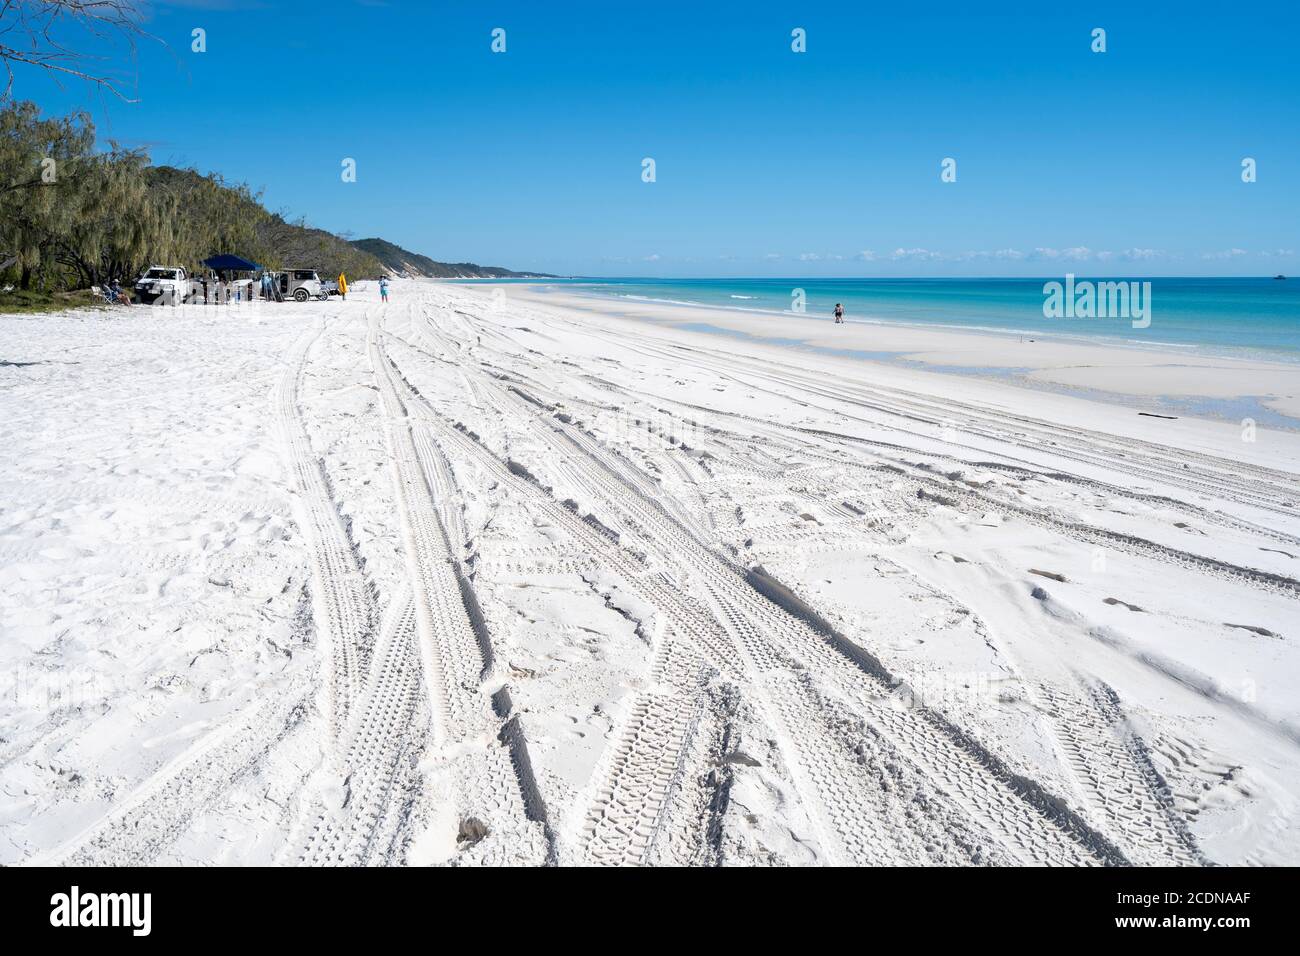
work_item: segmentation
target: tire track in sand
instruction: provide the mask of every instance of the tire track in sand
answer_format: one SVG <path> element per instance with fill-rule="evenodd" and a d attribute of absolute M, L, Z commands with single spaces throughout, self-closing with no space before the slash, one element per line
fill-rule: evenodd
<path fill-rule="evenodd" d="M 330 751 L 335 751 L 360 675 L 360 656 L 372 639 L 374 620 L 373 594 L 363 572 L 355 550 L 333 500 L 322 460 L 315 456 L 299 409 L 299 391 L 307 354 L 325 327 L 320 325 L 303 333 L 288 351 L 285 370 L 274 391 L 274 413 L 281 448 L 296 495 L 295 508 L 307 545 L 313 583 L 311 590 L 314 616 L 323 647 L 325 682 L 322 706 L 330 732 Z"/>
<path fill-rule="evenodd" d="M 663 576 L 638 562 L 592 526 L 529 481 L 518 476 L 474 439 L 446 424 L 394 370 L 406 400 L 418 402 L 431 423 L 441 425 L 440 435 L 485 468 L 495 479 L 521 493 L 537 511 L 567 530 L 587 555 L 599 555 L 601 566 L 618 576 L 630 592 L 668 616 L 671 633 L 657 644 L 650 685 L 634 699 L 631 709 L 615 733 L 615 742 L 603 757 L 587 793 L 587 805 L 569 849 L 563 848 L 565 861 L 610 864 L 646 862 L 665 833 L 671 804 L 680 785 L 686 748 L 703 715 L 703 704 L 696 690 L 703 677 L 702 661 L 692 644 L 725 639 L 725 634 L 711 621 L 699 605 L 683 606 L 682 597 Z M 713 655 L 727 660 L 725 651 Z"/>
<path fill-rule="evenodd" d="M 667 821 L 670 799 L 681 783 L 686 753 L 700 723 L 704 708 L 703 695 L 697 691 L 704 665 L 702 654 L 676 632 L 659 636 L 647 688 L 638 693 L 621 728 L 615 745 L 606 752 L 596 773 L 592 796 L 578 844 L 579 861 L 587 865 L 635 865 L 647 863 Z"/>
<path fill-rule="evenodd" d="M 303 842 L 298 861 L 307 865 L 367 865 L 377 862 L 375 855 L 393 842 L 394 833 L 381 832 L 390 816 L 388 809 L 395 796 L 392 787 L 399 773 L 399 763 L 422 735 L 412 725 L 421 688 L 415 646 L 416 635 L 415 608 L 408 588 L 396 598 L 382 629 L 368 678 L 341 740 L 341 759 L 346 797 L 338 813 L 321 810 Z"/>
<path fill-rule="evenodd" d="M 116 866 L 147 866 L 186 832 L 190 823 L 261 762 L 308 715 L 310 691 L 294 683 L 288 687 L 269 688 L 258 695 L 262 700 L 229 717 L 216 729 L 155 772 L 106 815 L 50 853 L 28 862 L 37 865 Z"/>
<path fill-rule="evenodd" d="M 517 762 L 502 737 L 500 723 L 481 681 L 488 661 L 465 603 L 456 560 L 431 493 L 431 485 L 406 407 L 399 396 L 381 346 L 378 320 L 372 316 L 367 338 L 367 350 L 380 393 L 414 601 L 418 648 L 423 667 L 425 691 L 433 718 L 432 743 L 448 775 L 462 830 L 475 841 L 461 859 L 494 863 L 543 863 L 550 857 L 544 826 L 531 819 L 526 801 L 527 786 L 517 774 Z"/>
<path fill-rule="evenodd" d="M 1038 692 L 1053 720 L 1053 727 L 1070 767 L 1106 830 L 1122 843 L 1138 865 L 1202 865 L 1207 862 L 1198 849 L 1185 823 L 1177 816 L 1172 793 L 1153 764 L 1147 747 L 1130 726 L 1114 690 L 1100 682 L 1083 686 L 1081 695 L 1044 683 L 1038 685 Z"/>
<path fill-rule="evenodd" d="M 891 835 L 882 827 L 876 794 L 852 759 L 842 759 L 822 726 L 822 704 L 791 674 L 799 668 L 769 643 L 773 629 L 805 656 L 814 655 L 837 672 L 850 700 L 862 697 L 862 673 L 823 639 L 756 594 L 741 578 L 718 569 L 716 555 L 702 553 L 699 544 L 652 504 L 602 485 L 599 467 L 585 469 L 591 488 L 632 513 L 635 524 L 660 534 L 642 532 L 661 554 L 697 557 L 685 571 L 708 579 L 708 592 L 719 605 L 719 619 L 674 591 L 656 593 L 644 586 L 650 575 L 628 574 L 633 589 L 694 633 L 700 646 L 710 648 L 714 665 L 747 681 L 782 742 L 797 788 L 822 830 L 819 840 L 830 861 L 887 862 L 898 860 L 897 842 L 906 835 Z M 882 740 L 901 747 L 910 764 L 949 793 L 966 825 L 990 848 L 1028 862 L 1123 861 L 1105 841 L 1069 814 L 1063 814 L 1033 783 L 1013 779 L 998 762 L 959 735 L 957 741 L 917 715 L 896 717 L 890 701 L 871 709 Z M 519 478 L 474 439 L 448 427 L 446 437 L 476 456 L 497 479 L 529 492 L 549 516 L 581 540 L 591 529 L 532 482 Z M 616 568 L 621 551 L 596 535 Z M 872 696 L 886 697 L 890 689 L 885 682 L 872 682 Z M 753 618 L 765 619 L 761 628 Z"/>
<path fill-rule="evenodd" d="M 515 400 L 509 412 L 535 424 L 534 434 L 572 465 L 586 487 L 628 518 L 667 554 L 674 555 L 707 591 L 752 673 L 763 675 L 773 712 L 784 712 L 786 726 L 796 733 L 809 721 L 794 709 L 803 696 L 801 682 L 788 679 L 782 661 L 772 653 L 772 643 L 796 660 L 812 666 L 858 706 L 870 725 L 950 794 L 971 817 L 1015 857 L 1037 863 L 1072 863 L 1095 855 L 1108 863 L 1122 860 L 1116 849 L 1075 815 L 1066 812 L 1031 781 L 1020 778 L 961 731 L 924 709 L 897 708 L 889 699 L 897 682 L 874 661 L 864 667 L 853 650 L 836 652 L 823 636 L 757 593 L 727 563 L 655 502 L 621 480 L 618 470 L 603 462 L 599 447 L 570 426 L 549 419 L 541 423 L 522 400 Z M 841 835 L 867 854 L 880 835 L 862 827 L 864 814 L 853 812 L 854 799 L 840 794 L 827 805 Z M 510 403 L 513 394 L 499 389 L 499 398 Z M 801 710 L 816 711 L 809 700 Z M 815 751 L 815 745 L 798 748 L 804 752 Z M 827 789 L 819 779 L 815 793 Z"/>

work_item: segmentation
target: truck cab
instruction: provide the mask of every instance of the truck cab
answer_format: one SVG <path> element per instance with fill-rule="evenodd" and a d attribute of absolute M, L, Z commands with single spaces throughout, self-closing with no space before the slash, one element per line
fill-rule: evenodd
<path fill-rule="evenodd" d="M 189 285 L 189 279 L 184 268 L 152 265 L 136 281 L 134 288 L 137 299 L 144 303 L 162 302 L 177 305 L 185 300 Z"/>

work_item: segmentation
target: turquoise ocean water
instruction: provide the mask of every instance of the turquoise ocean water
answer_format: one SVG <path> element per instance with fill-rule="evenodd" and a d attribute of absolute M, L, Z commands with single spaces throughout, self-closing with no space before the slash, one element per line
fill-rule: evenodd
<path fill-rule="evenodd" d="M 1150 327 L 1136 329 L 1126 318 L 1047 318 L 1044 314 L 1044 284 L 1064 277 L 1036 279 L 766 279 L 656 279 L 644 278 L 540 280 L 519 280 L 557 290 L 631 301 L 660 301 L 768 313 L 791 313 L 794 289 L 804 289 L 807 311 L 796 316 L 809 321 L 827 321 L 835 302 L 843 303 L 849 320 L 993 331 L 1009 334 L 1108 342 L 1117 345 L 1183 347 L 1201 353 L 1300 362 L 1300 278 L 1151 278 Z M 1106 281 L 1106 277 L 1080 275 L 1077 280 Z"/>

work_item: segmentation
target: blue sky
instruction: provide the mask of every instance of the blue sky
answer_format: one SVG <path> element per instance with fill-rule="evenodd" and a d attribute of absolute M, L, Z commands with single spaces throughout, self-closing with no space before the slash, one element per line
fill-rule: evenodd
<path fill-rule="evenodd" d="M 19 71 L 13 92 L 54 112 L 90 108 L 104 137 L 149 147 L 154 160 L 214 171 L 262 190 L 268 207 L 357 238 L 377 235 L 433 257 L 568 274 L 672 276 L 749 275 L 1244 275 L 1300 272 L 1300 59 L 1296 52 L 1297 4 L 1093 3 L 954 4 L 704 3 L 255 2 L 192 0 L 152 5 L 148 29 L 170 46 L 145 43 L 138 54 L 138 104 L 116 103 L 73 83 L 61 89 L 29 70 Z M 1107 52 L 1090 51 L 1092 28 L 1106 28 Z M 189 50 L 194 27 L 206 29 L 207 53 Z M 790 51 L 794 27 L 807 30 L 807 53 Z M 1257 160 L 1258 181 L 1240 181 L 1245 156 Z M 940 163 L 957 160 L 957 182 L 940 182 Z M 506 53 L 491 52 L 492 29 L 506 29 Z M 657 182 L 641 182 L 644 157 L 655 159 Z M 339 177 L 344 157 L 356 160 L 357 182 Z"/>

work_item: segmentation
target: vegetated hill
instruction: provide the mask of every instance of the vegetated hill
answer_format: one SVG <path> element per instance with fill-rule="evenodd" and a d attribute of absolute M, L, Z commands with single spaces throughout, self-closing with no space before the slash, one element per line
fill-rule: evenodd
<path fill-rule="evenodd" d="M 325 279 L 335 278 L 342 272 L 352 279 L 375 279 L 387 271 L 379 259 L 345 240 L 326 231 L 310 227 L 301 221 L 294 223 L 286 222 L 280 215 L 272 215 L 257 226 L 258 243 L 265 250 L 258 262 L 272 269 L 296 267 L 314 269 Z"/>
<path fill-rule="evenodd" d="M 159 165 L 145 170 L 150 188 L 169 197 L 180 212 L 176 239 L 189 241 L 172 243 L 173 248 L 153 253 L 193 270 L 210 254 L 231 253 L 250 259 L 268 269 L 313 268 L 325 279 L 344 273 L 350 278 L 369 279 L 388 272 L 413 277 L 486 278 L 546 277 L 536 273 L 525 273 L 468 263 L 442 264 L 378 238 L 351 242 L 299 220 L 290 222 L 281 214 L 269 212 L 246 186 L 229 183 L 215 175 L 205 176 L 194 170 Z"/>
<path fill-rule="evenodd" d="M 423 255 L 409 251 L 380 238 L 354 240 L 351 244 L 358 249 L 374 256 L 391 272 L 406 277 L 457 278 L 556 278 L 552 275 L 533 272 L 519 272 L 499 267 L 483 266 L 472 263 L 447 263 L 435 261 Z"/>
<path fill-rule="evenodd" d="M 151 188 L 174 197 L 180 215 L 177 230 L 191 239 L 186 248 L 155 254 L 191 269 L 198 268 L 200 260 L 214 254 L 229 253 L 239 255 L 272 270 L 297 267 L 315 269 L 324 278 L 332 278 L 343 272 L 350 278 L 375 278 L 384 273 L 386 267 L 375 257 L 328 232 L 308 226 L 304 221 L 289 222 L 281 215 L 267 211 L 246 187 L 229 183 L 216 176 L 204 176 L 192 170 L 159 165 L 146 171 Z"/>

